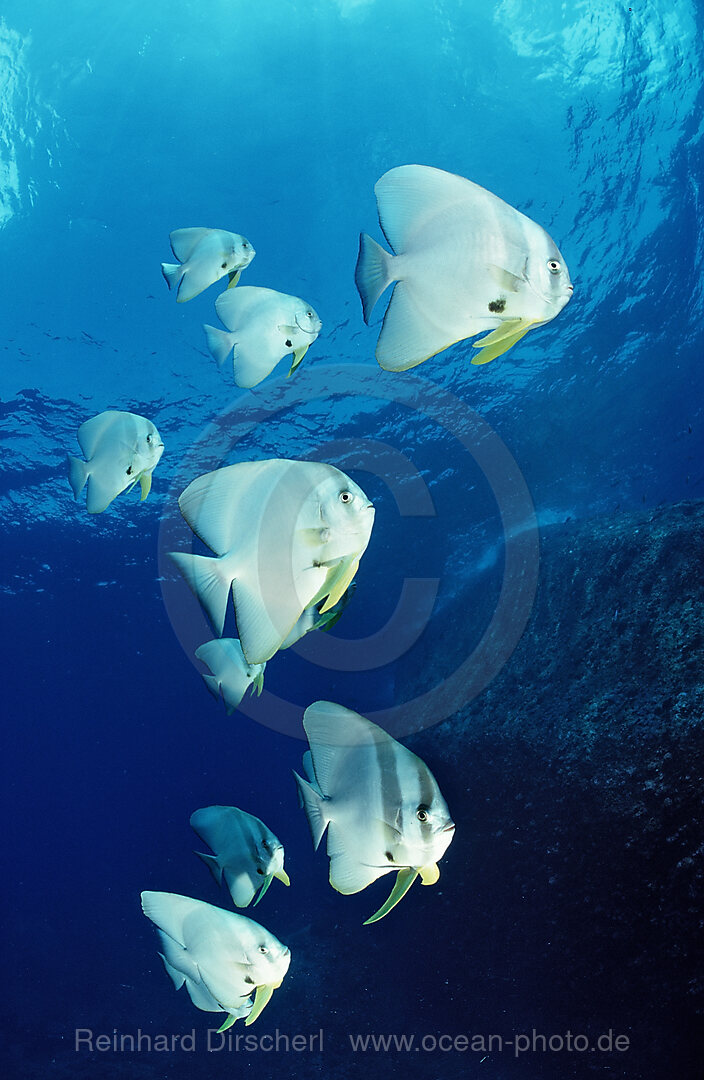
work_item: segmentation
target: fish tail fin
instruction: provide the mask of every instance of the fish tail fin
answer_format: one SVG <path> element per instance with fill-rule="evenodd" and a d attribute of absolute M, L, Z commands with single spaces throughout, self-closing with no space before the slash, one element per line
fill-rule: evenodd
<path fill-rule="evenodd" d="M 360 238 L 359 254 L 355 270 L 355 281 L 362 303 L 364 319 L 367 324 L 374 307 L 383 292 L 390 283 L 395 280 L 392 267 L 393 257 L 387 252 L 367 234 L 361 233 Z"/>
<path fill-rule="evenodd" d="M 89 473 L 88 464 L 72 455 L 68 455 L 69 481 L 75 498 L 77 500 L 86 483 Z"/>
<path fill-rule="evenodd" d="M 179 287 L 183 277 L 184 269 L 182 264 L 176 264 L 162 263 L 161 268 L 162 274 L 170 290 L 174 288 Z"/>
<path fill-rule="evenodd" d="M 204 863 L 210 871 L 217 885 L 221 885 L 222 881 L 222 870 L 215 856 L 197 851 L 195 853 Z"/>
<path fill-rule="evenodd" d="M 173 552 L 169 555 L 176 564 L 206 612 L 217 635 L 222 636 L 226 616 L 228 596 L 232 580 L 221 559 L 180 552 Z"/>
<path fill-rule="evenodd" d="M 204 324 L 203 328 L 205 332 L 207 346 L 217 363 L 219 368 L 223 365 L 233 351 L 235 344 L 235 334 L 224 331 L 206 324 Z"/>
<path fill-rule="evenodd" d="M 328 824 L 329 820 L 324 811 L 325 798 L 314 788 L 312 784 L 302 778 L 294 771 L 294 777 L 298 787 L 299 801 L 306 814 L 315 849 L 317 850 Z"/>

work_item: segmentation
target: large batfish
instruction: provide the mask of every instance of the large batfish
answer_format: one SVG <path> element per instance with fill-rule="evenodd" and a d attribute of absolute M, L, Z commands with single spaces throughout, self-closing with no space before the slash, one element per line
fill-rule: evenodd
<path fill-rule="evenodd" d="M 143 912 L 157 927 L 163 951 L 160 955 L 176 989 L 185 984 L 194 1006 L 202 1010 L 229 1014 L 219 1030 L 224 1032 L 239 1018 L 246 1017 L 245 1025 L 249 1026 L 256 1020 L 285 976 L 290 963 L 290 950 L 271 933 L 249 918 L 185 896 L 170 893 L 146 891 L 141 894 Z"/>
<path fill-rule="evenodd" d="M 380 920 L 399 902 L 419 875 L 424 885 L 434 884 L 440 875 L 437 864 L 453 838 L 455 828 L 446 803 L 430 770 L 417 756 L 369 720 L 337 704 L 319 700 L 305 711 L 303 722 L 310 748 L 303 759 L 307 780 L 294 772 L 302 805 L 307 816 L 316 850 L 327 828 L 327 851 L 330 858 L 329 883 L 342 894 L 357 893 L 385 874 L 397 871 L 396 883 L 387 901 L 366 923 Z"/>
<path fill-rule="evenodd" d="M 355 276 L 366 323 L 385 288 L 395 283 L 376 348 L 380 367 L 398 372 L 412 368 L 458 341 L 491 330 L 473 346 L 480 350 L 471 363 L 484 364 L 505 352 L 531 329 L 554 319 L 571 298 L 573 289 L 567 267 L 556 245 L 543 228 L 487 190 L 465 178 L 426 166 L 405 164 L 384 174 L 375 186 L 380 225 L 395 255 L 391 255 L 366 234 L 362 234 Z"/>
<path fill-rule="evenodd" d="M 292 631 L 307 608 L 318 607 L 318 615 L 324 615 L 340 601 L 351 583 L 370 538 L 375 509 L 359 486 L 334 466 L 319 462 L 274 459 L 239 463 L 204 475 L 193 481 L 178 498 L 181 512 L 195 534 L 217 554 L 216 558 L 181 552 L 171 555 L 204 608 L 218 636 L 223 633 L 230 587 L 232 592 L 239 639 L 246 662 L 251 665 L 266 663 L 285 642 L 290 644 Z"/>

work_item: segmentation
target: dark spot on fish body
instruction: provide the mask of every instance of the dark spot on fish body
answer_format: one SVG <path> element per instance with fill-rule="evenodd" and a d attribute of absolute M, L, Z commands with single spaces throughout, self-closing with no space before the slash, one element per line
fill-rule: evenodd
<path fill-rule="evenodd" d="M 505 309 L 506 305 L 506 301 L 505 297 L 489 302 L 488 307 L 489 311 L 496 313 L 502 313 Z"/>
<path fill-rule="evenodd" d="M 254 985 L 254 980 L 248 975 L 244 977 L 244 982 L 249 985 Z"/>
<path fill-rule="evenodd" d="M 132 467 L 131 465 L 127 468 L 126 473 L 128 476 L 132 474 Z"/>
<path fill-rule="evenodd" d="M 393 855 L 391 851 L 385 851 L 385 856 L 389 862 L 393 862 Z"/>
<path fill-rule="evenodd" d="M 290 339 L 286 339 L 285 344 L 287 348 L 291 348 L 292 346 L 292 342 Z"/>
<path fill-rule="evenodd" d="M 257 867 L 257 871 L 256 869 L 257 874 L 261 876 L 266 876 L 264 875 L 264 871 L 261 867 Z"/>

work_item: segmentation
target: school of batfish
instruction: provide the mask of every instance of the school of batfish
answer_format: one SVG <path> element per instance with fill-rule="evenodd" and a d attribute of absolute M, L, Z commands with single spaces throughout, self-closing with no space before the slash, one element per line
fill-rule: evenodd
<path fill-rule="evenodd" d="M 333 627 L 353 595 L 358 567 L 371 538 L 375 509 L 361 488 L 333 464 L 284 459 L 239 462 L 194 478 L 178 498 L 180 511 L 193 533 L 214 555 L 173 552 L 171 557 L 202 606 L 216 636 L 200 645 L 194 654 L 209 670 L 201 675 L 209 691 L 232 713 L 248 691 L 262 693 L 266 663 L 312 630 Z M 407 371 L 460 341 L 480 334 L 472 364 L 485 364 L 504 353 L 530 331 L 556 318 L 574 291 L 564 259 L 549 235 L 537 224 L 471 180 L 430 167 L 409 164 L 391 169 L 374 185 L 380 224 L 393 255 L 363 232 L 354 276 L 366 323 L 388 285 L 393 287 L 376 346 L 378 365 L 389 371 Z M 326 834 L 330 885 L 341 894 L 358 893 L 389 872 L 397 875 L 389 896 L 365 924 L 386 917 L 419 877 L 424 886 L 438 882 L 438 864 L 454 837 L 455 825 L 433 774 L 422 760 L 368 719 L 338 704 L 317 700 L 306 709 L 302 721 L 309 747 L 295 781 L 316 850 Z M 256 252 L 242 235 L 212 228 L 182 228 L 169 235 L 176 264 L 162 263 L 162 274 L 179 303 L 187 302 L 227 276 L 227 286 L 214 303 L 225 330 L 204 324 L 207 345 L 219 367 L 232 357 L 234 382 L 243 389 L 257 386 L 289 354 L 293 374 L 323 327 L 316 310 L 301 298 L 260 286 L 236 286 Z M 247 1026 L 256 1020 L 288 972 L 291 951 L 266 929 L 245 916 L 176 893 L 142 892 L 142 911 L 157 926 L 163 963 L 177 990 L 184 985 L 197 1009 L 226 1014 L 220 1032 L 242 1017 Z M 134 413 L 108 410 L 83 422 L 76 435 L 86 461 L 69 455 L 69 479 L 76 500 L 85 487 L 87 513 L 102 513 L 118 495 L 139 483 L 143 501 L 165 446 L 153 422 Z M 239 909 L 260 902 L 275 877 L 288 887 L 283 844 L 259 818 L 236 807 L 214 805 L 195 810 L 189 824 L 213 853 L 196 852 Z M 238 637 L 224 636 L 230 596 Z"/>

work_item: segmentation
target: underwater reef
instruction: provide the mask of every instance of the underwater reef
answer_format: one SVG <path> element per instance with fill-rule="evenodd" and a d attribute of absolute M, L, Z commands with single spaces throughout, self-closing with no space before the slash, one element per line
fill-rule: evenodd
<path fill-rule="evenodd" d="M 614 1025 L 628 1016 L 641 1030 L 640 1049 L 654 1064 L 660 1019 L 669 1044 L 657 1046 L 672 1065 L 682 1053 L 683 1076 L 694 1047 L 695 1017 L 704 1007 L 704 981 L 701 970 L 704 881 L 704 814 L 702 798 L 704 763 L 704 580 L 702 573 L 704 502 L 689 502 L 640 512 L 623 512 L 583 522 L 570 521 L 541 530 L 539 581 L 531 618 L 514 654 L 488 688 L 457 715 L 411 739 L 412 747 L 428 761 L 444 788 L 458 827 L 456 843 L 445 861 L 442 877 L 470 901 L 477 917 L 467 914 L 466 954 L 475 969 L 498 970 L 519 983 L 530 977 L 547 1010 L 600 1016 Z M 469 604 L 461 594 L 447 620 L 442 649 L 457 652 L 455 628 Z M 409 670 L 399 689 L 406 700 L 425 686 Z M 591 1001 L 595 982 L 600 987 L 600 1001 Z M 451 783 L 459 768 L 462 782 Z"/>

